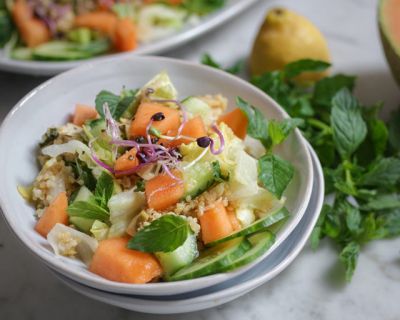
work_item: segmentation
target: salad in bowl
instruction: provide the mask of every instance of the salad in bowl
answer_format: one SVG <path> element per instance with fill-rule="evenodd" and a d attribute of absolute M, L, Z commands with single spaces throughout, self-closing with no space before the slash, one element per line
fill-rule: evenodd
<path fill-rule="evenodd" d="M 220 94 L 202 94 L 179 98 L 177 90 L 166 73 L 162 71 L 140 89 L 123 88 L 119 94 L 104 90 L 98 93 L 92 106 L 77 103 L 68 122 L 62 125 L 48 128 L 40 141 L 37 158 L 41 169 L 31 185 L 18 187 L 20 194 L 35 207 L 37 220 L 34 230 L 46 239 L 56 254 L 83 261 L 90 272 L 112 281 L 139 284 L 161 281 L 173 281 L 193 279 L 240 268 L 254 261 L 265 253 L 274 244 L 275 234 L 290 216 L 285 206 L 285 191 L 294 176 L 294 166 L 273 152 L 300 123 L 297 119 L 267 120 L 259 110 L 240 97 L 236 99 L 236 108 L 227 113 L 228 100 Z"/>
<path fill-rule="evenodd" d="M 167 37 L 179 31 L 188 25 L 196 25 L 201 17 L 210 13 L 224 6 L 225 0 L 210 1 L 206 0 L 71 0 L 0 0 L 0 48 L 4 47 L 4 54 L 13 60 L 58 61 L 69 61 L 86 59 L 101 55 L 120 52 L 128 52 L 134 50 L 142 44 L 150 43 Z"/>

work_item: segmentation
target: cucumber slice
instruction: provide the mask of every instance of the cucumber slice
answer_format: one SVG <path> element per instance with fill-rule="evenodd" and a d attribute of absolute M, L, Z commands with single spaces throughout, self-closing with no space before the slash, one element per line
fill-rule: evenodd
<path fill-rule="evenodd" d="M 69 222 L 74 225 L 77 229 L 85 233 L 89 233 L 95 220 L 93 219 L 86 218 L 75 216 L 73 216 L 69 218 Z"/>
<path fill-rule="evenodd" d="M 206 250 L 201 253 L 200 257 L 191 264 L 178 271 L 167 279 L 170 281 L 187 280 L 221 272 L 225 268 L 244 254 L 251 248 L 251 243 L 242 237 L 231 240 L 215 247 Z"/>
<path fill-rule="evenodd" d="M 165 277 L 167 280 L 169 276 L 185 266 L 190 264 L 198 255 L 197 242 L 195 234 L 191 234 L 182 245 L 175 250 L 171 252 L 159 252 L 155 254 L 162 266 L 165 273 Z"/>
<path fill-rule="evenodd" d="M 291 214 L 289 212 L 284 206 L 276 211 L 262 218 L 257 220 L 251 224 L 247 227 L 240 230 L 224 238 L 211 242 L 206 245 L 210 247 L 234 239 L 234 238 L 246 236 L 260 231 L 275 224 L 276 223 L 285 219 Z"/>
<path fill-rule="evenodd" d="M 230 271 L 248 264 L 252 262 L 261 256 L 272 246 L 275 241 L 275 235 L 271 232 L 267 230 L 267 231 L 260 232 L 250 236 L 246 239 L 252 244 L 252 248 L 243 255 L 224 268 L 222 268 L 220 272 L 225 272 Z"/>
<path fill-rule="evenodd" d="M 101 40 L 93 41 L 87 44 L 81 44 L 65 41 L 54 41 L 48 42 L 38 46 L 34 49 L 32 54 L 34 59 L 41 60 L 52 60 L 56 61 L 85 59 L 109 51 L 109 41 L 105 39 L 99 39 Z"/>
<path fill-rule="evenodd" d="M 183 199 L 185 199 L 189 196 L 193 199 L 211 187 L 218 182 L 221 182 L 228 179 L 222 175 L 218 161 L 212 163 L 206 162 L 199 162 L 185 170 L 183 174 L 184 188 L 184 194 Z"/>
<path fill-rule="evenodd" d="M 32 58 L 32 49 L 27 48 L 23 47 L 19 47 L 21 48 L 16 48 L 11 51 L 11 57 L 12 59 L 21 60 L 31 60 Z"/>
<path fill-rule="evenodd" d="M 88 201 L 93 195 L 93 194 L 86 186 L 82 186 L 79 190 L 74 200 L 74 202 L 79 201 Z"/>
<path fill-rule="evenodd" d="M 205 102 L 198 98 L 194 97 L 189 97 L 182 102 L 182 103 L 185 108 L 192 116 L 197 116 L 198 114 L 202 118 L 206 125 L 210 125 L 213 120 L 213 113 L 211 107 Z"/>

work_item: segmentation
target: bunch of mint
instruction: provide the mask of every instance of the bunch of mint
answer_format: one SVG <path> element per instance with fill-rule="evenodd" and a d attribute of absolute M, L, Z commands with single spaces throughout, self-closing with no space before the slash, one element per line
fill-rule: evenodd
<path fill-rule="evenodd" d="M 339 258 L 346 268 L 346 280 L 351 281 L 362 245 L 378 239 L 400 236 L 400 110 L 391 115 L 389 123 L 382 121 L 378 114 L 382 106 L 381 102 L 371 106 L 362 105 L 352 93 L 357 77 L 340 74 L 324 78 L 308 86 L 298 84 L 296 77 L 305 72 L 319 72 L 331 67 L 328 63 L 312 60 L 301 60 L 287 65 L 282 71 L 274 71 L 252 78 L 251 82 L 277 101 L 292 117 L 304 119 L 300 129 L 316 151 L 324 169 L 326 194 L 332 195 L 332 204 L 325 204 L 311 238 L 311 245 L 313 249 L 317 248 L 321 239 L 326 237 L 331 239 L 337 243 L 340 251 Z M 208 55 L 203 62 L 214 67 L 221 67 Z"/>

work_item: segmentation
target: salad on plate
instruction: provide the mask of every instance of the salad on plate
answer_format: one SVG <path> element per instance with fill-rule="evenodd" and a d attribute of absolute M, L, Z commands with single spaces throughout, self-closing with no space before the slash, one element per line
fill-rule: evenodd
<path fill-rule="evenodd" d="M 65 61 L 85 59 L 105 54 L 132 51 L 142 44 L 152 42 L 166 37 L 182 29 L 187 25 L 194 25 L 204 16 L 224 6 L 225 0 L 80 0 L 0 0 L 0 48 L 4 47 L 3 54 L 11 59 L 22 60 L 57 61 Z"/>
<path fill-rule="evenodd" d="M 149 282 L 187 280 L 236 269 L 252 262 L 267 252 L 274 242 L 276 233 L 290 215 L 284 206 L 285 200 L 284 193 L 294 174 L 293 166 L 274 152 L 274 147 L 282 142 L 299 123 L 297 119 L 267 120 L 260 111 L 238 96 L 236 102 L 237 108 L 227 113 L 228 100 L 220 94 L 194 95 L 180 99 L 177 91 L 166 72 L 161 72 L 141 88 L 133 90 L 125 88 L 118 94 L 103 89 L 95 98 L 95 107 L 77 104 L 69 121 L 63 125 L 48 128 L 39 144 L 38 160 L 40 171 L 30 186 L 18 186 L 19 193 L 36 208 L 37 221 L 34 229 L 46 239 L 57 255 L 83 261 L 91 272 L 112 281 L 140 284 Z"/>

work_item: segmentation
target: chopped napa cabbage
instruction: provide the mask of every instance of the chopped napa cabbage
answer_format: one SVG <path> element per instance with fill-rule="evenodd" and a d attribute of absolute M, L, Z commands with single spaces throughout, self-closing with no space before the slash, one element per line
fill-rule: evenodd
<path fill-rule="evenodd" d="M 244 206 L 253 209 L 257 214 L 258 218 L 263 217 L 268 214 L 281 207 L 284 205 L 286 199 L 283 197 L 279 200 L 271 193 L 267 190 L 263 188 L 259 187 L 257 192 L 255 195 L 248 197 L 244 197 L 238 200 L 241 206 Z"/>
<path fill-rule="evenodd" d="M 164 71 L 159 73 L 138 91 L 137 96 L 141 96 L 145 93 L 146 89 L 150 88 L 154 90 L 154 93 L 152 94 L 152 98 L 161 99 L 177 99 L 178 94 L 176 89 L 172 83 L 167 73 Z"/>
<path fill-rule="evenodd" d="M 139 41 L 144 43 L 166 37 L 182 27 L 186 17 L 186 12 L 180 8 L 167 6 L 160 4 L 155 4 L 153 5 L 149 5 L 144 7 L 139 11 L 137 19 L 138 37 Z"/>
<path fill-rule="evenodd" d="M 106 239 L 108 235 L 109 230 L 109 226 L 105 223 L 99 220 L 95 220 L 90 230 L 90 233 L 99 241 Z"/>
<path fill-rule="evenodd" d="M 242 204 L 237 208 L 235 213 L 237 218 L 242 226 L 242 227 L 246 227 L 248 226 L 255 221 L 255 217 L 254 210 L 246 205 L 244 204 Z"/>
<path fill-rule="evenodd" d="M 79 159 L 87 164 L 90 169 L 96 166 L 91 157 L 91 152 L 89 147 L 82 142 L 78 140 L 71 140 L 66 143 L 62 144 L 56 144 L 50 145 L 45 147 L 41 150 L 43 154 L 54 158 L 65 153 L 78 154 Z"/>
<path fill-rule="evenodd" d="M 257 194 L 259 188 L 257 183 L 258 179 L 258 171 L 257 160 L 246 153 L 246 152 L 242 150 L 235 156 L 236 164 L 231 173 L 229 181 L 229 185 L 231 192 L 233 198 L 249 197 Z"/>
<path fill-rule="evenodd" d="M 246 147 L 246 151 L 252 156 L 257 159 L 261 158 L 265 153 L 266 151 L 265 147 L 264 147 L 260 141 L 253 138 L 247 135 L 244 141 L 244 143 Z"/>
<path fill-rule="evenodd" d="M 225 143 L 225 148 L 223 152 L 218 155 L 214 155 L 210 152 L 207 152 L 201 161 L 205 161 L 209 162 L 218 161 L 220 165 L 222 174 L 225 175 L 229 175 L 233 174 L 236 166 L 237 158 L 240 152 L 243 152 L 245 146 L 239 138 L 235 136 L 233 132 L 228 126 L 223 123 L 219 124 L 219 128 L 224 137 Z M 185 145 L 184 144 L 180 146 L 180 151 L 183 157 L 183 162 L 190 162 L 196 159 L 204 150 L 204 149 L 198 146 L 196 142 L 192 142 L 192 143 Z M 215 148 L 219 148 L 219 140 L 216 132 L 210 136 L 215 142 Z"/>
<path fill-rule="evenodd" d="M 196 116 L 200 116 L 204 122 L 206 126 L 210 126 L 213 122 L 215 120 L 214 117 L 213 112 L 211 108 L 207 103 L 200 99 L 195 97 L 190 97 L 186 99 L 185 99 L 182 103 L 188 113 L 188 115 L 189 119 L 190 119 Z"/>
<path fill-rule="evenodd" d="M 98 245 L 98 241 L 82 232 L 76 230 L 70 227 L 57 223 L 51 230 L 47 236 L 47 240 L 57 255 L 67 256 L 72 257 L 78 256 L 84 263 L 89 264 Z"/>
<path fill-rule="evenodd" d="M 145 204 L 145 197 L 143 192 L 134 192 L 134 188 L 130 190 L 126 191 L 113 195 L 108 202 L 108 207 L 110 210 L 110 219 L 111 225 L 110 229 L 108 233 L 108 237 L 115 237 L 124 235 L 129 224 L 134 216 L 136 215 L 141 211 Z"/>

